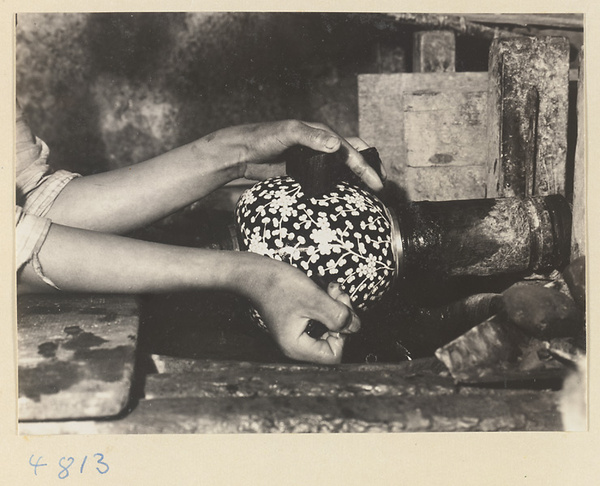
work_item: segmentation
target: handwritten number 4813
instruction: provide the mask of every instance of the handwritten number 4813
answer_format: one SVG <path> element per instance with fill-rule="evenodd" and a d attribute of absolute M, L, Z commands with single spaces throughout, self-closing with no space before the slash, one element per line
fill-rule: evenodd
<path fill-rule="evenodd" d="M 58 476 L 61 479 L 66 479 L 70 474 L 70 468 L 75 463 L 75 459 L 72 457 L 62 457 L 58 462 L 60 469 Z M 107 473 L 110 469 L 108 465 L 105 461 L 104 455 L 100 453 L 97 453 L 92 456 L 95 460 L 96 466 L 95 468 L 98 473 L 103 475 Z M 34 473 L 37 477 L 38 468 L 45 466 L 49 465 L 42 462 L 42 456 L 39 456 L 35 463 L 31 460 L 35 457 L 32 455 L 29 460 L 29 464 L 34 468 Z M 87 454 L 83 459 L 79 468 L 79 473 L 83 474 L 88 457 Z"/>

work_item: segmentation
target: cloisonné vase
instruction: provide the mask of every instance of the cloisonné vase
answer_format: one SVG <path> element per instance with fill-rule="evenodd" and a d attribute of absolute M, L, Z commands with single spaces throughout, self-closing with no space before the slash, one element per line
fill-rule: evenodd
<path fill-rule="evenodd" d="M 321 284 L 337 282 L 343 291 L 348 294 L 355 308 L 363 311 L 380 299 L 391 286 L 398 271 L 397 245 L 394 239 L 393 217 L 384 204 L 374 195 L 347 182 L 340 182 L 331 191 L 321 195 L 311 197 L 305 196 L 301 185 L 292 177 L 279 177 L 258 183 L 242 194 L 235 211 L 240 249 L 252 252 L 286 262 L 303 271 L 309 277 Z"/>

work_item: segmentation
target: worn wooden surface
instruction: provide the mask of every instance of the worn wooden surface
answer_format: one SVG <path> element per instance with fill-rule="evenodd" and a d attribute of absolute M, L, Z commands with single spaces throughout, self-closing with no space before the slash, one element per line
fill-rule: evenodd
<path fill-rule="evenodd" d="M 405 191 L 409 200 L 441 200 L 481 198 L 485 196 L 487 146 L 486 141 L 487 73 L 397 73 L 399 74 L 359 75 L 359 135 L 377 148 L 388 173 L 388 179 Z"/>
<path fill-rule="evenodd" d="M 434 358 L 420 360 L 410 361 L 399 364 L 377 364 L 363 365 L 349 364 L 333 367 L 302 364 L 292 365 L 288 364 L 274 365 L 239 362 L 221 362 L 199 361 L 193 364 L 193 370 L 154 374 L 147 376 L 144 395 L 146 399 L 195 397 L 321 397 L 406 396 L 453 393 L 452 384 L 438 374 L 446 368 Z"/>
<path fill-rule="evenodd" d="M 28 295 L 18 297 L 18 350 L 19 420 L 46 420 L 91 418 L 113 416 L 122 412 L 128 400 L 133 377 L 135 353 L 139 323 L 137 302 L 135 298 L 122 296 Z"/>
<path fill-rule="evenodd" d="M 456 49 L 455 36 L 454 32 L 448 30 L 442 31 L 435 31 L 423 31 L 415 33 L 414 37 L 413 52 L 413 72 L 455 72 Z"/>
<path fill-rule="evenodd" d="M 119 420 L 109 421 L 58 422 L 41 424 L 21 424 L 20 432 L 28 434 L 61 433 L 169 433 L 372 432 L 535 430 L 560 430 L 562 426 L 558 406 L 558 393 L 548 390 L 458 388 L 434 358 L 390 365 L 343 365 L 336 367 L 288 364 L 263 364 L 209 361 L 184 364 L 189 371 L 185 373 L 148 375 L 147 395 L 129 415 Z M 172 371 L 176 363 L 167 359 Z"/>
<path fill-rule="evenodd" d="M 489 176 L 487 187 L 487 197 L 502 197 L 559 194 L 565 195 L 567 138 L 569 60 L 569 41 L 559 37 L 522 37 L 506 39 L 495 39 L 490 47 L 488 104 Z"/>
<path fill-rule="evenodd" d="M 583 30 L 583 14 L 563 14 L 559 13 L 555 14 L 510 14 L 506 13 L 498 14 L 483 14 L 466 14 L 463 16 L 467 21 L 491 24 L 507 25 L 511 24 L 514 25 L 527 26 L 532 25 Z"/>
<path fill-rule="evenodd" d="M 585 111 L 585 86 L 584 51 L 582 50 L 579 55 L 579 70 L 577 92 L 577 141 L 575 157 L 573 188 L 573 225 L 571 245 L 571 261 L 585 255 L 586 249 L 586 179 L 585 175 L 586 163 L 586 151 L 585 124 L 586 120 Z"/>

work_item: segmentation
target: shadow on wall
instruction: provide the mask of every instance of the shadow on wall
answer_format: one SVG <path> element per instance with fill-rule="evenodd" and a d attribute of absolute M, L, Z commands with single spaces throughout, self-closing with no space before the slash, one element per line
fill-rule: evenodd
<path fill-rule="evenodd" d="M 327 123 L 345 136 L 356 135 L 358 127 L 356 74 L 386 70 L 404 71 L 410 61 L 405 54 L 411 51 L 412 31 L 383 29 L 377 21 L 377 14 L 213 13 L 147 13 L 143 14 L 19 14 L 17 29 L 17 93 L 35 132 L 49 144 L 52 150 L 51 165 L 87 174 L 136 163 L 226 126 L 279 119 L 296 118 Z M 389 56 L 383 60 L 379 52 L 383 48 L 394 51 L 394 62 L 390 69 Z"/>

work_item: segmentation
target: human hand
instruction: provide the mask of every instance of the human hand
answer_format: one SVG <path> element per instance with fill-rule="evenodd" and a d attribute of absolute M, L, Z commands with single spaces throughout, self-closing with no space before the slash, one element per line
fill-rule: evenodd
<path fill-rule="evenodd" d="M 342 292 L 338 284 L 333 283 L 329 285 L 326 292 L 320 288 L 302 272 L 288 264 L 261 257 L 261 264 L 255 267 L 252 282 L 244 286 L 244 292 L 250 297 L 276 342 L 286 356 L 296 360 L 328 364 L 336 364 L 341 362 L 346 334 L 357 332 L 360 328 L 360 320 L 352 309 L 350 297 Z M 319 321 L 329 330 L 317 339 L 308 335 L 305 329 L 311 320 Z"/>
<path fill-rule="evenodd" d="M 359 138 L 345 139 L 323 124 L 305 122 L 294 120 L 285 121 L 245 125 L 224 129 L 205 137 L 206 142 L 220 145 L 220 154 L 231 152 L 240 167 L 239 175 L 248 179 L 259 180 L 277 176 L 285 175 L 285 165 L 281 158 L 282 153 L 295 145 L 302 145 L 323 152 L 332 153 L 342 148 L 347 152 L 346 164 L 355 173 L 373 190 L 378 191 L 383 188 L 382 181 L 374 169 L 370 167 L 358 151 L 369 146 Z"/>

